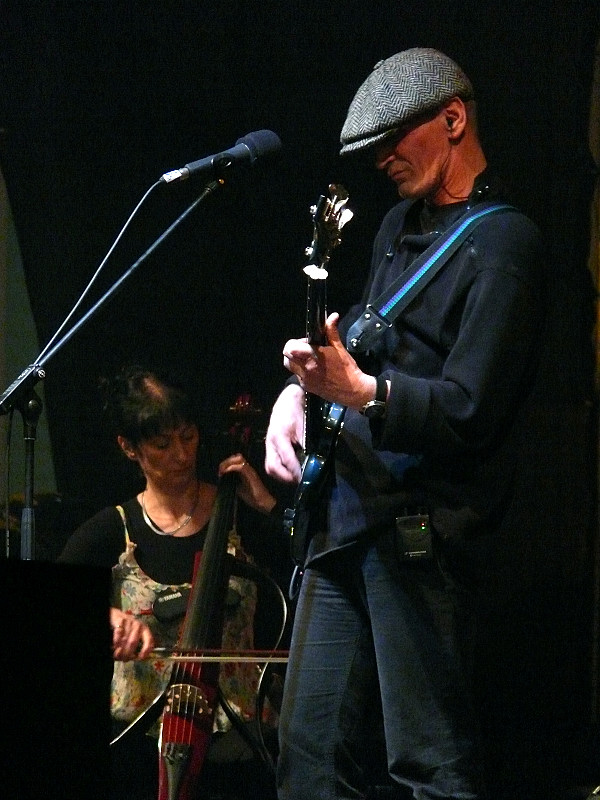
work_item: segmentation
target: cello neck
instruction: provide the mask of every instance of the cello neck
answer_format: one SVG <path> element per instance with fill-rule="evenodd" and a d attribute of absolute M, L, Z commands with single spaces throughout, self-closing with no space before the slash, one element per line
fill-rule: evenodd
<path fill-rule="evenodd" d="M 220 478 L 217 493 L 210 520 L 198 570 L 194 578 L 179 644 L 182 650 L 197 650 L 212 646 L 218 646 L 219 642 L 211 641 L 216 635 L 220 637 L 221 631 L 212 631 L 215 603 L 219 606 L 219 599 L 225 590 L 228 576 L 226 567 L 227 544 L 232 522 L 237 482 L 237 476 L 233 473 L 227 473 Z"/>

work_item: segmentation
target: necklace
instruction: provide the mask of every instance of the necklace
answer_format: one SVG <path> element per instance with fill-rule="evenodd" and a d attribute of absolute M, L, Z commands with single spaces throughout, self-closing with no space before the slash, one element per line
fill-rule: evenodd
<path fill-rule="evenodd" d="M 165 531 L 156 526 L 149 517 L 145 505 L 145 489 L 142 494 L 141 501 L 142 513 L 144 521 L 156 534 L 163 536 L 172 536 L 186 526 L 190 521 L 196 509 L 199 499 L 199 485 L 198 485 L 195 499 L 192 507 L 186 518 L 174 529 L 170 531 Z"/>

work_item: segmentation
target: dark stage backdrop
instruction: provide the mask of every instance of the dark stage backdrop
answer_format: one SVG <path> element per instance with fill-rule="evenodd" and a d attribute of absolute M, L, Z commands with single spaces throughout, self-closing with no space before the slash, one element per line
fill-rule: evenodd
<path fill-rule="evenodd" d="M 501 709 L 488 697 L 491 714 L 510 717 L 510 732 L 526 730 L 532 706 L 558 718 L 577 716 L 589 698 L 590 666 L 595 669 L 590 637 L 595 445 L 590 339 L 591 291 L 586 269 L 592 172 L 587 132 L 594 49 L 599 32 L 597 0 L 420 2 L 379 0 L 228 1 L 171 0 L 0 0 L 0 159 L 15 220 L 39 342 L 44 346 L 71 308 L 143 194 L 166 171 L 228 147 L 249 131 L 266 128 L 277 132 L 284 145 L 276 163 L 240 176 L 201 205 L 125 282 L 120 291 L 46 363 L 45 397 L 59 494 L 91 510 L 122 499 L 136 489 L 100 427 L 96 380 L 126 362 L 139 361 L 179 373 L 192 383 L 200 403 L 206 443 L 205 468 L 212 475 L 223 447 L 224 413 L 239 393 L 250 392 L 266 414 L 285 376 L 281 361 L 281 345 L 304 327 L 303 252 L 312 235 L 309 208 L 332 180 L 347 186 L 355 214 L 331 263 L 330 309 L 342 311 L 356 299 L 368 268 L 372 237 L 385 210 L 394 202 L 394 193 L 366 162 L 338 158 L 338 137 L 350 99 L 377 60 L 409 46 L 434 46 L 454 57 L 472 78 L 478 95 L 481 133 L 491 164 L 514 185 L 514 199 L 543 227 L 549 241 L 556 323 L 552 333 L 558 351 L 567 356 L 556 376 L 561 402 L 549 409 L 540 397 L 539 413 L 546 415 L 548 434 L 565 442 L 563 463 L 548 464 L 539 458 L 539 442 L 531 442 L 531 487 L 543 487 L 544 507 L 536 507 L 522 487 L 530 518 L 511 552 L 513 565 L 532 564 L 543 587 L 527 607 L 522 596 L 493 622 L 483 665 L 498 685 Z M 85 309 L 128 269 L 200 192 L 201 183 L 194 180 L 153 191 L 108 263 Z"/>
<path fill-rule="evenodd" d="M 589 398 L 589 283 L 586 270 L 592 173 L 587 134 L 593 55 L 599 28 L 597 2 L 456 2 L 243 2 L 211 3 L 193 0 L 57 0 L 50 2 L 4 0 L 0 5 L 0 159 L 15 220 L 39 343 L 44 346 L 72 307 L 140 199 L 165 171 L 227 148 L 249 131 L 265 128 L 275 130 L 284 144 L 277 161 L 238 175 L 196 209 L 122 285 L 121 289 L 46 364 L 46 407 L 60 496 L 95 507 L 119 500 L 136 487 L 99 423 L 97 378 L 135 360 L 182 374 L 195 389 L 201 409 L 206 447 L 203 464 L 211 475 L 222 450 L 226 410 L 240 392 L 249 392 L 266 414 L 283 380 L 281 345 L 304 327 L 303 251 L 313 234 L 309 208 L 332 180 L 346 184 L 355 215 L 331 261 L 330 308 L 342 311 L 356 299 L 368 268 L 371 242 L 379 220 L 395 199 L 392 187 L 364 161 L 338 158 L 338 135 L 352 95 L 378 59 L 411 45 L 438 46 L 456 59 L 472 77 L 479 100 L 481 133 L 491 164 L 513 184 L 515 200 L 545 229 L 550 245 L 557 321 L 552 333 L 569 364 L 555 375 L 568 411 L 561 424 Z M 78 316 L 100 297 L 200 193 L 202 182 L 194 179 L 175 185 L 161 185 L 150 194 L 109 261 Z M 579 467 L 584 446 L 576 433 L 569 442 L 566 462 Z M 553 477 L 559 497 L 571 483 L 569 471 Z"/>
<path fill-rule="evenodd" d="M 16 224 L 40 346 L 45 344 L 69 311 L 143 194 L 165 171 L 229 147 L 244 133 L 263 128 L 275 130 L 284 144 L 277 163 L 240 177 L 201 205 L 124 284 L 117 297 L 104 306 L 47 364 L 45 391 L 59 493 L 100 503 L 122 497 L 124 477 L 99 429 L 96 378 L 133 359 L 167 366 L 189 378 L 199 394 L 208 436 L 221 430 L 225 409 L 240 392 L 250 392 L 268 409 L 284 377 L 280 351 L 285 340 L 303 329 L 303 251 L 312 234 L 309 208 L 332 180 L 346 184 L 355 214 L 333 259 L 330 283 L 330 308 L 342 310 L 356 297 L 364 278 L 376 223 L 395 198 L 392 189 L 368 164 L 338 158 L 338 136 L 352 95 L 378 59 L 414 45 L 439 47 L 457 59 L 473 78 L 479 98 L 482 135 L 491 161 L 515 183 L 516 200 L 550 232 L 557 266 L 577 293 L 587 256 L 590 165 L 586 142 L 591 72 L 597 27 L 597 2 L 375 2 L 205 2 L 201 0 L 0 1 L 1 163 Z M 128 268 L 200 192 L 201 182 L 193 180 L 153 191 L 106 267 L 85 309 Z M 569 331 L 574 359 L 579 359 L 578 332 Z"/>

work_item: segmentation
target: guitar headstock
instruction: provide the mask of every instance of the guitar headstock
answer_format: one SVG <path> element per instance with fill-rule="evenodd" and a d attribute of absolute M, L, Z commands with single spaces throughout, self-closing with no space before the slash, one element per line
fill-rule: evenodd
<path fill-rule="evenodd" d="M 341 241 L 340 232 L 343 227 L 353 216 L 353 212 L 347 207 L 348 192 L 341 184 L 329 184 L 329 197 L 321 195 L 317 204 L 311 207 L 311 213 L 313 220 L 313 239 L 310 246 L 306 248 L 306 254 L 310 260 L 308 266 L 324 267 L 330 258 L 331 252 Z"/>

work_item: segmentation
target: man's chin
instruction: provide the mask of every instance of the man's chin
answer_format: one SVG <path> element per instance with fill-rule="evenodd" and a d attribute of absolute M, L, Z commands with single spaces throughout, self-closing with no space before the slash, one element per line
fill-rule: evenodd
<path fill-rule="evenodd" d="M 411 187 L 405 183 L 396 183 L 396 189 L 398 194 L 401 199 L 412 199 L 418 197 L 417 193 L 411 190 Z"/>

